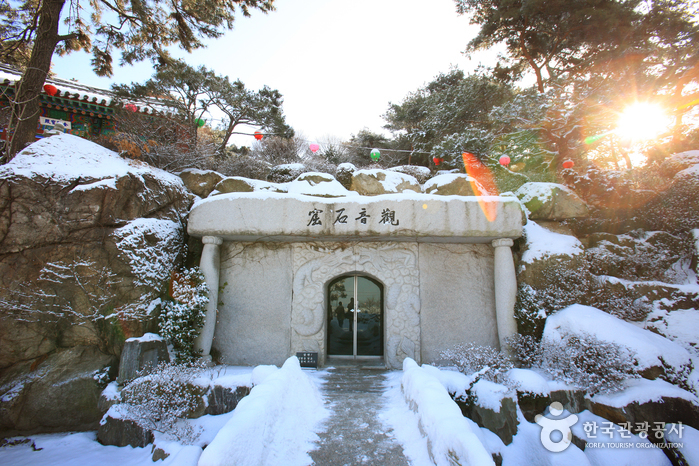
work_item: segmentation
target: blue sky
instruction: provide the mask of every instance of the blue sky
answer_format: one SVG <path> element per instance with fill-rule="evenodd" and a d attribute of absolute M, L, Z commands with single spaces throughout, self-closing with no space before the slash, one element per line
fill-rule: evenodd
<path fill-rule="evenodd" d="M 461 53 L 479 28 L 469 24 L 469 19 L 456 14 L 454 0 L 275 0 L 277 10 L 266 15 L 254 11 L 251 18 L 237 17 L 234 29 L 218 39 L 209 42 L 208 47 L 191 54 L 176 52 L 191 65 L 203 65 L 234 80 L 241 79 L 249 88 L 258 89 L 265 84 L 280 91 L 284 97 L 284 109 L 287 121 L 296 131 L 311 141 L 330 136 L 346 139 L 363 128 L 381 133 L 384 122 L 381 116 L 387 109 L 390 102 L 399 102 L 408 94 L 454 66 L 470 72 L 480 63 L 493 65 L 493 54 L 484 53 L 473 59 L 467 58 Z M 89 55 L 81 51 L 65 57 L 54 57 L 53 69 L 57 76 L 66 79 L 74 78 L 85 84 L 107 89 L 113 83 L 143 82 L 151 76 L 152 68 L 148 62 L 117 69 L 113 78 L 99 78 L 90 70 Z M 251 146 L 252 141 L 243 135 L 232 142 Z"/>

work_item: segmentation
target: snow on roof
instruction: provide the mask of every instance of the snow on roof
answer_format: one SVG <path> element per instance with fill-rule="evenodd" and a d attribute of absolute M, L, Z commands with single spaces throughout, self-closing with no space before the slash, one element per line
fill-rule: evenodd
<path fill-rule="evenodd" d="M 544 228 L 530 220 L 523 228 L 527 243 L 527 248 L 522 257 L 521 261 L 524 263 L 530 263 L 550 256 L 559 255 L 576 255 L 581 254 L 585 251 L 582 244 L 576 237 L 553 232 Z"/>
<path fill-rule="evenodd" d="M 61 78 L 50 77 L 45 80 L 45 84 L 52 84 L 58 88 L 59 92 L 64 93 L 66 97 L 93 102 L 101 105 L 110 106 L 114 105 L 117 101 L 116 94 L 109 90 L 101 89 L 92 87 L 82 84 L 77 81 L 60 79 Z M 147 109 L 153 111 L 169 114 L 173 112 L 172 108 L 162 104 L 159 100 L 150 98 L 141 98 L 139 99 L 130 99 L 129 101 L 139 107 L 143 111 Z M 4 64 L 0 64 L 0 83 L 6 80 L 12 83 L 19 81 L 22 76 L 22 72 L 14 68 Z"/>
<path fill-rule="evenodd" d="M 669 365 L 677 369 L 690 364 L 691 357 L 688 351 L 678 344 L 666 338 L 622 320 L 593 307 L 578 304 L 574 304 L 548 317 L 545 325 L 543 339 L 554 342 L 563 341 L 571 334 L 584 334 L 592 336 L 601 341 L 613 343 L 628 348 L 635 359 L 640 370 L 644 370 L 651 367 Z"/>
<path fill-rule="evenodd" d="M 122 177 L 130 174 L 138 176 L 149 173 L 157 177 L 166 183 L 184 186 L 182 180 L 177 176 L 151 166 L 145 163 L 129 159 L 124 159 L 114 152 L 88 140 L 69 134 L 59 134 L 47 138 L 43 138 L 32 144 L 20 152 L 8 163 L 0 168 L 0 176 L 20 175 L 28 177 L 39 176 L 59 181 L 68 181 L 80 178 L 86 180 Z"/>

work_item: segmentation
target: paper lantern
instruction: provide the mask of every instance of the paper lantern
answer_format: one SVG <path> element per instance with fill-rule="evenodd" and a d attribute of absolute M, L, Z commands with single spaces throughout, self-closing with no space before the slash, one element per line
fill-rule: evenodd
<path fill-rule="evenodd" d="M 125 109 L 130 111 L 133 112 L 137 112 L 138 109 L 137 108 L 134 104 L 129 103 L 124 106 Z"/>
<path fill-rule="evenodd" d="M 510 164 L 511 160 L 509 156 L 505 155 L 504 155 L 499 158 L 499 163 L 504 166 L 506 167 Z"/>
<path fill-rule="evenodd" d="M 196 119 L 195 122 L 196 123 L 198 127 L 203 127 L 205 123 L 205 120 L 201 119 Z"/>
<path fill-rule="evenodd" d="M 314 153 L 318 151 L 319 149 L 319 145 L 315 143 L 311 143 L 309 147 L 312 153 Z"/>
<path fill-rule="evenodd" d="M 380 157 L 380 151 L 377 149 L 375 148 L 371 150 L 370 155 L 371 159 L 374 161 L 378 161 Z"/>
<path fill-rule="evenodd" d="M 574 162 L 571 160 L 567 160 L 562 163 L 563 168 L 568 169 L 573 167 L 574 166 Z"/>
<path fill-rule="evenodd" d="M 52 96 L 56 95 L 58 91 L 57 87 L 51 84 L 45 84 L 43 88 L 46 93 L 51 96 Z"/>
<path fill-rule="evenodd" d="M 263 134 L 259 131 L 255 131 L 254 134 L 255 139 L 259 141 L 260 140 L 263 138 Z"/>
<path fill-rule="evenodd" d="M 439 165 L 443 162 L 443 158 L 439 157 L 433 157 L 434 164 L 438 166 Z"/>

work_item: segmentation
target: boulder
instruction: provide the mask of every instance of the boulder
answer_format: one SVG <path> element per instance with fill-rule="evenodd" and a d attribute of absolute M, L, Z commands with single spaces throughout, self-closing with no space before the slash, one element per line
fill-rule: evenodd
<path fill-rule="evenodd" d="M 569 188 L 561 184 L 534 182 L 528 182 L 521 186 L 515 193 L 529 212 L 529 219 L 559 220 L 589 216 L 589 211 L 586 203 L 576 194 Z"/>
<path fill-rule="evenodd" d="M 674 374 L 689 373 L 692 366 L 692 361 L 690 353 L 680 345 L 668 339 L 610 315 L 596 308 L 575 304 L 564 309 L 548 317 L 543 334 L 543 341 L 555 345 L 567 342 L 570 338 L 581 338 L 587 336 L 592 336 L 598 341 L 617 345 L 626 350 L 633 360 L 634 370 L 643 377 L 654 378 L 660 375 L 666 378 L 674 377 Z"/>
<path fill-rule="evenodd" d="M 363 169 L 353 173 L 350 191 L 354 191 L 362 195 L 370 195 L 368 196 L 394 193 L 398 193 L 406 191 L 422 192 L 419 184 L 414 177 L 400 173 L 381 169 Z"/>
<path fill-rule="evenodd" d="M 575 303 L 585 302 L 591 285 L 592 279 L 581 242 L 573 236 L 553 232 L 540 226 L 532 220 L 524 226 L 525 240 L 521 248 L 517 279 L 520 288 L 516 313 L 520 333 L 540 336 L 545 315 Z"/>
<path fill-rule="evenodd" d="M 281 192 L 285 192 L 287 191 L 277 184 L 264 181 L 235 176 L 225 178 L 218 183 L 211 195 L 225 194 L 230 193 L 242 193 L 258 191 Z"/>
<path fill-rule="evenodd" d="M 271 168 L 270 172 L 267 176 L 267 180 L 274 183 L 286 183 L 292 181 L 305 172 L 307 167 L 300 163 L 292 163 L 288 164 L 278 165 Z"/>
<path fill-rule="evenodd" d="M 345 197 L 349 195 L 356 195 L 356 193 L 349 191 L 331 175 L 326 173 L 310 172 L 301 175 L 287 185 L 289 194 L 297 194 L 328 198 L 339 197 Z"/>
<path fill-rule="evenodd" d="M 641 209 L 639 213 L 645 220 L 648 229 L 669 231 L 688 230 L 699 228 L 699 163 L 690 166 L 678 172 L 672 179 L 668 188 Z"/>
<path fill-rule="evenodd" d="M 145 428 L 135 421 L 124 417 L 116 405 L 106 413 L 100 423 L 97 433 L 97 440 L 103 445 L 111 445 L 121 447 L 128 446 L 135 447 L 144 447 L 154 442 L 154 434 L 152 430 Z"/>
<path fill-rule="evenodd" d="M 337 166 L 335 174 L 335 178 L 347 189 L 351 189 L 352 179 L 353 175 L 357 170 L 356 166 L 350 163 L 342 163 Z"/>
<path fill-rule="evenodd" d="M 157 300 L 182 252 L 184 234 L 183 221 L 195 197 L 186 189 L 181 178 L 137 161 L 123 159 L 113 152 L 76 136 L 61 134 L 37 141 L 0 168 L 0 357 L 0 376 L 5 382 L 16 386 L 31 378 L 37 367 L 74 348 L 93 348 L 95 367 L 103 363 L 100 354 L 108 358 L 118 357 L 126 338 L 142 335 L 156 326 Z M 69 403 L 58 402 L 35 418 L 22 416 L 11 429 L 74 429 L 77 424 L 93 422 L 98 396 L 91 398 L 94 407 L 77 410 Z M 82 393 L 61 391 L 66 399 L 86 399 Z M 65 383 L 61 390 L 83 390 L 78 383 Z M 32 400 L 23 396 L 13 400 L 21 405 Z M 87 413 L 88 422 L 75 412 Z"/>
<path fill-rule="evenodd" d="M 517 432 L 518 421 L 517 416 L 517 403 L 515 395 L 505 386 L 484 380 L 479 380 L 470 388 L 470 396 L 474 401 L 465 415 L 482 427 L 486 428 L 497 435 L 506 446 L 512 443 L 513 437 Z"/>
<path fill-rule="evenodd" d="M 94 429 L 104 413 L 97 407 L 100 395 L 109 380 L 115 372 L 118 361 L 115 356 L 102 353 L 95 347 L 74 347 L 58 350 L 50 355 L 31 361 L 18 363 L 6 369 L 0 379 L 0 435 L 19 432 L 27 432 Z"/>
<path fill-rule="evenodd" d="M 186 169 L 179 173 L 180 178 L 182 179 L 186 188 L 199 197 L 204 198 L 208 196 L 213 191 L 215 187 L 224 177 L 222 174 L 212 170 L 202 170 L 191 168 L 193 169 Z"/>
<path fill-rule="evenodd" d="M 419 184 L 423 184 L 432 176 L 432 172 L 428 167 L 411 165 L 403 165 L 389 168 L 389 170 L 405 174 L 411 176 L 415 178 Z"/>
<path fill-rule="evenodd" d="M 165 341 L 160 336 L 150 333 L 146 333 L 143 337 L 133 338 L 126 340 L 121 356 L 119 367 L 118 384 L 122 385 L 147 371 L 151 370 L 161 363 L 169 363 L 170 359 Z"/>
<path fill-rule="evenodd" d="M 476 179 L 464 174 L 441 174 L 432 178 L 424 184 L 423 191 L 427 194 L 432 194 L 448 196 L 448 195 L 471 196 L 496 194 L 494 193 L 488 193 L 480 183 Z M 475 186 L 478 192 L 474 191 Z"/>
<path fill-rule="evenodd" d="M 250 387 L 242 386 L 232 388 L 218 385 L 214 385 L 207 395 L 208 401 L 205 414 L 216 415 L 227 413 L 235 409 L 240 400 L 250 393 Z"/>
<path fill-rule="evenodd" d="M 692 251 L 686 238 L 661 231 L 647 232 L 639 230 L 621 235 L 614 235 L 607 233 L 598 233 L 590 235 L 587 239 L 588 248 L 585 252 L 592 273 L 596 275 L 612 276 L 633 281 L 648 280 L 656 280 L 668 283 L 686 283 L 688 277 L 680 275 L 673 266 L 680 261 L 690 262 L 692 257 Z"/>

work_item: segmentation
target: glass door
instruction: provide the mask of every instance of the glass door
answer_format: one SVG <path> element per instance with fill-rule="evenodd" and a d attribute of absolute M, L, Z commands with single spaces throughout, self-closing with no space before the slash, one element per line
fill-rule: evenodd
<path fill-rule="evenodd" d="M 328 293 L 328 355 L 333 356 L 348 356 L 352 357 L 373 356 L 383 356 L 383 288 L 381 284 L 370 278 L 357 275 L 349 275 L 337 278 L 330 283 Z"/>

